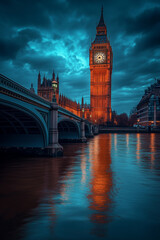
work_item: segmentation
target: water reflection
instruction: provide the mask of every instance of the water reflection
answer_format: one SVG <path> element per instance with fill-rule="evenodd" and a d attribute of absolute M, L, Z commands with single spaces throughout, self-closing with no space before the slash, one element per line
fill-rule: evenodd
<path fill-rule="evenodd" d="M 159 205 L 160 194 L 159 190 L 160 186 L 160 135 L 156 134 L 105 134 L 99 135 L 92 139 L 86 144 L 68 144 L 64 146 L 64 157 L 60 158 L 50 159 L 37 158 L 31 159 L 3 159 L 0 165 L 0 211 L 1 239 L 40 240 L 48 240 L 55 239 L 66 240 L 91 239 L 95 240 L 100 239 L 116 240 L 127 239 L 133 240 L 138 239 L 158 239 L 160 221 L 159 218 L 160 214 Z"/>
<path fill-rule="evenodd" d="M 160 147 L 156 147 L 156 143 L 157 144 L 155 140 L 156 136 L 158 138 L 159 135 L 154 134 L 156 133 L 146 134 L 142 134 L 138 133 L 137 136 L 137 142 L 136 153 L 136 157 L 140 165 L 143 165 L 143 167 L 150 168 L 154 168 L 154 163 L 156 154 L 158 154 L 159 148 Z"/>
<path fill-rule="evenodd" d="M 114 136 L 114 150 L 117 151 L 117 134 L 116 133 L 112 136 Z"/>
<path fill-rule="evenodd" d="M 129 147 L 129 134 L 126 134 L 126 146 L 128 150 Z"/>
<path fill-rule="evenodd" d="M 137 133 L 137 144 L 136 155 L 138 162 L 140 159 L 140 135 L 141 134 Z"/>
<path fill-rule="evenodd" d="M 155 158 L 155 134 L 153 133 L 151 134 L 150 135 L 150 142 L 151 156 L 151 160 L 152 166 L 153 166 Z"/>
<path fill-rule="evenodd" d="M 86 182 L 86 163 L 87 159 L 84 151 L 84 148 L 82 148 L 82 153 L 81 164 L 81 168 L 82 174 L 81 183 L 84 185 Z"/>
<path fill-rule="evenodd" d="M 91 172 L 90 190 L 91 192 L 88 197 L 90 201 L 90 209 L 94 210 L 91 217 L 91 220 L 98 223 L 106 223 L 111 220 L 110 219 L 108 212 L 110 206 L 111 200 L 110 191 L 111 193 L 112 185 L 112 181 L 111 160 L 111 136 L 110 134 L 106 136 L 108 137 L 102 135 L 102 136 L 96 138 L 95 141 L 90 143 L 91 146 L 92 144 L 91 159 L 92 159 L 91 166 L 92 167 Z"/>
<path fill-rule="evenodd" d="M 0 213 L 1 235 L 2 239 L 23 239 L 24 235 L 24 231 L 20 231 L 23 229 L 23 225 L 30 221 L 34 221 L 35 217 L 38 218 L 43 217 L 44 215 L 48 217 L 48 223 L 52 230 L 56 219 L 57 212 L 55 208 L 55 204 L 60 200 L 54 197 L 58 194 L 64 197 L 65 191 L 66 186 L 65 181 L 72 173 L 67 169 L 72 168 L 74 162 L 74 158 L 72 157 L 79 148 L 76 144 L 73 151 L 72 146 L 67 146 L 66 156 L 62 158 L 58 158 L 52 159 L 49 158 L 45 159 L 41 158 L 35 159 L 36 158 L 31 159 L 11 158 L 3 159 L 3 162 L 1 162 L 0 171 Z M 71 157 L 68 157 L 68 152 Z"/>

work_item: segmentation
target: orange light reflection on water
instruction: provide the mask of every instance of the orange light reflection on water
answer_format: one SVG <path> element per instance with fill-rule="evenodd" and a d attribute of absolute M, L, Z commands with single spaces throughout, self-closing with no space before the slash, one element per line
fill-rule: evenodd
<path fill-rule="evenodd" d="M 136 157 L 139 162 L 140 159 L 140 150 L 141 146 L 140 141 L 140 133 L 137 133 L 137 139 L 136 152 Z"/>
<path fill-rule="evenodd" d="M 87 155 L 83 154 L 81 160 L 81 169 L 82 175 L 81 182 L 83 185 L 86 181 L 86 159 L 87 161 L 86 156 Z"/>
<path fill-rule="evenodd" d="M 94 222 L 98 222 L 103 223 L 108 222 L 107 215 L 105 214 L 104 216 L 104 211 L 107 212 L 109 205 L 111 201 L 109 194 L 111 190 L 112 186 L 112 173 L 110 168 L 111 160 L 111 134 L 108 134 L 107 138 L 105 137 L 104 139 L 103 135 L 99 136 L 96 137 L 96 140 L 93 149 L 95 150 L 91 153 L 93 154 L 92 159 L 92 167 L 91 174 L 90 189 L 91 193 L 88 197 L 90 201 L 90 205 L 89 208 L 95 211 L 94 212 L 91 218 Z M 96 150 L 96 155 L 95 153 Z"/>
<path fill-rule="evenodd" d="M 128 150 L 129 148 L 129 134 L 126 134 L 126 144 Z"/>
<path fill-rule="evenodd" d="M 153 165 L 155 158 L 155 133 L 151 133 L 150 136 L 150 143 L 151 157 L 151 161 L 152 165 Z"/>
<path fill-rule="evenodd" d="M 114 137 L 114 150 L 117 151 L 117 134 L 115 132 Z"/>

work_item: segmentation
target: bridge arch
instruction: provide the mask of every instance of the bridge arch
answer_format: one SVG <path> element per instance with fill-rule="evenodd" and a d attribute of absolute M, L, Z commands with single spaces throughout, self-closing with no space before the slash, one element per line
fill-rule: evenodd
<path fill-rule="evenodd" d="M 80 133 L 80 128 L 79 124 L 75 121 L 71 119 L 64 118 L 62 119 L 58 122 L 58 126 L 59 140 L 63 140 L 65 141 L 70 140 L 74 140 L 72 141 L 80 139 L 81 134 Z"/>
<path fill-rule="evenodd" d="M 2 101 L 0 104 L 0 139 L 1 139 L 0 143 L 0 147 L 42 147 L 42 148 L 48 145 L 48 140 L 47 127 L 43 118 L 39 112 L 34 109 L 29 109 L 14 103 Z"/>

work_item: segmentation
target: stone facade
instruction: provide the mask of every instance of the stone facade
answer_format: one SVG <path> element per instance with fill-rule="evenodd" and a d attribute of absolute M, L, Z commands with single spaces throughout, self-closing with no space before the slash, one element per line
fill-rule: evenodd
<path fill-rule="evenodd" d="M 88 120 L 96 124 L 105 124 L 111 122 L 112 118 L 111 103 L 111 85 L 112 63 L 113 56 L 111 47 L 107 35 L 107 29 L 103 17 L 103 9 L 102 7 L 101 17 L 99 23 L 97 27 L 97 32 L 95 40 L 92 43 L 90 49 L 90 105 L 83 102 L 83 97 L 81 104 L 68 98 L 61 94 L 59 96 L 59 77 L 55 78 L 55 73 L 53 72 L 51 81 L 44 76 L 41 84 L 41 76 L 39 72 L 38 77 L 38 95 L 52 102 L 53 93 L 52 80 L 56 80 L 58 85 L 56 93 L 56 99 L 58 104 L 62 107 L 81 117 L 83 117 Z"/>
<path fill-rule="evenodd" d="M 52 82 L 54 80 L 58 81 L 57 82 L 56 98 L 56 99 L 58 103 L 59 95 L 59 79 L 57 74 L 57 77 L 55 77 L 55 73 L 53 71 L 52 78 L 51 80 L 46 78 L 44 75 L 42 83 L 41 81 L 41 75 L 39 72 L 38 77 L 38 95 L 50 101 L 51 102 L 53 97 L 54 91 L 53 93 Z"/>
<path fill-rule="evenodd" d="M 107 30 L 103 17 L 103 9 L 102 7 L 101 17 L 99 23 L 97 27 L 97 32 L 95 40 L 92 43 L 90 49 L 90 95 L 91 111 L 92 119 L 94 123 L 103 124 L 107 124 L 105 123 L 111 122 L 111 83 L 112 67 L 112 63 L 113 55 L 111 46 L 107 37 Z"/>
<path fill-rule="evenodd" d="M 39 72 L 38 77 L 38 95 L 51 102 L 52 102 L 53 94 L 54 94 L 52 85 L 52 81 L 55 80 L 57 81 L 57 87 L 58 85 L 56 92 L 56 102 L 62 107 L 76 115 L 80 117 L 83 117 L 89 120 L 90 120 L 90 107 L 88 104 L 84 103 L 83 98 L 81 104 L 68 98 L 62 94 L 59 94 L 59 80 L 58 75 L 55 79 L 55 73 L 53 72 L 51 80 L 46 78 L 44 75 L 42 83 L 41 81 L 41 75 Z M 82 110 L 84 107 L 84 115 L 82 111 Z"/>
<path fill-rule="evenodd" d="M 138 105 L 137 106 L 137 121 L 138 121 L 140 125 L 145 126 L 155 125 L 154 126 L 160 125 L 160 80 L 156 80 L 158 81 L 154 84 L 153 84 L 145 90 L 145 94 L 142 97 Z"/>

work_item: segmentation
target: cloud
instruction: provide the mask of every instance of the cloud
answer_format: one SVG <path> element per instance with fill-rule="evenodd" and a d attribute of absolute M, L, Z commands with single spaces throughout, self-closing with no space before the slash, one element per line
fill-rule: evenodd
<path fill-rule="evenodd" d="M 24 29 L 16 32 L 14 36 L 10 38 L 5 38 L 7 37 L 3 36 L 0 38 L 0 46 L 1 52 L 0 57 L 3 59 L 15 59 L 19 51 L 24 49 L 30 41 L 34 41 L 41 38 L 41 37 L 40 33 L 36 30 L 30 29 Z"/>
<path fill-rule="evenodd" d="M 125 19 L 124 19 L 127 24 L 126 25 L 126 33 L 129 34 L 146 33 L 151 32 L 153 28 L 160 24 L 160 7 L 155 7 L 153 8 L 145 9 L 143 12 L 133 17 L 129 17 Z"/>
<path fill-rule="evenodd" d="M 160 23 L 158 26 L 153 29 L 152 30 L 152 31 L 148 33 L 137 39 L 135 49 L 134 47 L 134 52 L 137 53 L 142 53 L 144 51 L 151 51 L 155 49 L 160 49 L 160 33 L 159 28 L 160 30 Z"/>
<path fill-rule="evenodd" d="M 67 96 L 80 101 L 82 94 L 89 103 L 90 93 L 89 49 L 89 48 L 95 37 L 97 25 L 100 17 L 101 3 L 96 0 L 83 0 L 79 1 L 71 0 L 37 0 L 33 1 L 29 0 L 2 0 L 0 3 L 0 27 L 1 31 L 0 40 L 0 72 L 29 88 L 32 81 L 36 89 L 37 75 L 40 70 L 43 75 L 45 74 L 49 79 L 53 70 L 60 75 L 60 91 Z M 129 112 L 132 107 L 137 104 L 145 88 L 153 82 L 155 77 L 160 76 L 159 66 L 160 60 L 160 35 L 159 31 L 160 25 L 160 4 L 158 0 L 121 1 L 117 0 L 113 1 L 103 1 L 104 9 L 104 16 L 107 27 L 108 36 L 113 50 L 112 98 L 112 107 L 119 112 Z"/>

